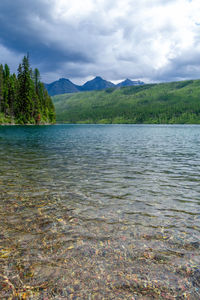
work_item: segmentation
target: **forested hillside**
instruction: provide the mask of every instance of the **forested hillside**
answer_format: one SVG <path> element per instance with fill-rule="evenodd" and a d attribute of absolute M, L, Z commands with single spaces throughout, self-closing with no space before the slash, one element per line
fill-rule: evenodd
<path fill-rule="evenodd" d="M 38 124 L 55 123 L 55 111 L 54 106 L 50 97 L 43 84 L 40 80 L 40 74 L 37 68 L 33 71 L 30 67 L 28 55 L 23 58 L 22 64 L 19 64 L 17 76 L 14 74 L 10 74 L 10 69 L 6 63 L 4 67 L 0 64 L 0 124 Z"/>
<path fill-rule="evenodd" d="M 138 86 L 123 87 L 119 89 L 112 88 L 102 91 L 97 91 L 82 93 L 59 95 L 52 97 L 55 105 L 58 122 L 73 123 L 147 123 L 151 124 L 155 123 L 160 124 L 173 124 L 177 123 L 200 124 L 200 80 L 190 80 L 185 81 L 157 84 L 149 84 Z"/>

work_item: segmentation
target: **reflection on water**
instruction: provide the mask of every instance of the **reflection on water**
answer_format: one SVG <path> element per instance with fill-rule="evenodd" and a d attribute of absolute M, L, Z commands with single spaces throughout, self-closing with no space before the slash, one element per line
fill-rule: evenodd
<path fill-rule="evenodd" d="M 200 126 L 98 125 L 58 125 L 60 126 L 8 127 L 0 127 L 0 299 L 7 299 L 199 299 L 200 295 L 200 179 Z"/>

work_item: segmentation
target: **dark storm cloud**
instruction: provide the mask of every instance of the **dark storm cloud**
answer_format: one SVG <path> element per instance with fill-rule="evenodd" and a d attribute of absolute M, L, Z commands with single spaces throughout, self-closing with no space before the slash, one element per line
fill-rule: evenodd
<path fill-rule="evenodd" d="M 93 20 L 80 20 L 75 26 L 72 21 L 54 19 L 55 1 L 47 0 L 36 0 L 34 1 L 20 0 L 15 1 L 11 0 L 0 0 L 0 44 L 16 54 L 30 54 L 31 60 L 34 64 L 39 64 L 43 72 L 58 72 L 62 73 L 62 69 L 67 65 L 67 70 L 71 70 L 69 76 L 75 76 L 87 73 L 85 64 L 89 64 L 94 63 L 95 57 L 98 51 L 97 48 L 98 46 L 97 37 L 106 36 L 110 34 L 110 29 L 102 25 L 97 27 L 96 22 L 100 18 L 97 11 L 93 16 Z M 74 67 L 71 66 L 74 62 Z M 82 69 L 84 64 L 84 71 Z"/>
<path fill-rule="evenodd" d="M 32 47 L 38 45 L 38 35 L 37 37 L 38 32 L 33 32 L 31 26 L 30 21 L 34 15 L 38 16 L 40 18 L 44 19 L 48 19 L 48 12 L 45 5 L 44 1 L 39 1 L 37 0 L 32 2 L 28 1 L 20 0 L 16 1 L 6 0 L 0 0 L 0 26 L 1 30 L 0 41 L 7 47 L 13 50 L 21 52 L 22 51 L 27 50 L 27 47 Z"/>
<path fill-rule="evenodd" d="M 71 62 L 88 62 L 89 58 L 78 49 L 73 51 L 62 47 L 58 44 L 56 40 L 50 39 L 45 35 L 45 31 L 48 30 L 48 26 L 53 24 L 52 15 L 53 5 L 53 1 L 37 0 L 32 1 L 20 0 L 15 1 L 11 0 L 0 0 L 0 26 L 1 30 L 0 35 L 0 43 L 7 48 L 15 52 L 25 54 L 29 52 L 34 63 L 38 63 L 44 65 L 46 70 L 51 70 L 59 67 L 64 62 L 70 61 Z M 69 27 L 67 31 L 71 31 Z"/>

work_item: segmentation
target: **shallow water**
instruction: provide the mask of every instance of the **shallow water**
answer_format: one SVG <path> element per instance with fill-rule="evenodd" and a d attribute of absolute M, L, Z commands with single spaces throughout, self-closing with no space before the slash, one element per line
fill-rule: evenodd
<path fill-rule="evenodd" d="M 56 126 L 14 126 L 0 127 L 0 299 L 13 299 L 199 299 L 200 295 L 200 126 L 180 125 L 167 126 L 151 125 L 58 125 Z"/>

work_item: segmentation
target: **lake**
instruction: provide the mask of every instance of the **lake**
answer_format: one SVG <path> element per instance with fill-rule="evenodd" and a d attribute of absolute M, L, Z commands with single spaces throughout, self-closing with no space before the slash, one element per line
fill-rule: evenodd
<path fill-rule="evenodd" d="M 0 126 L 0 299 L 28 299 L 199 299 L 200 295 L 200 126 L 196 125 L 57 125 L 53 126 Z"/>

